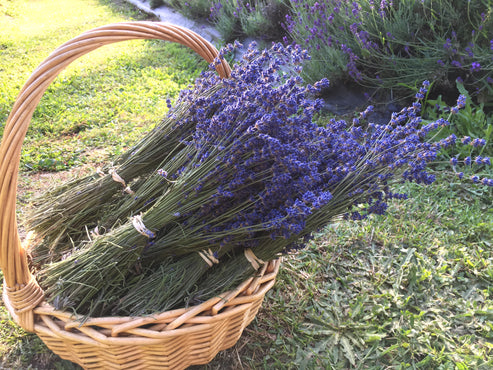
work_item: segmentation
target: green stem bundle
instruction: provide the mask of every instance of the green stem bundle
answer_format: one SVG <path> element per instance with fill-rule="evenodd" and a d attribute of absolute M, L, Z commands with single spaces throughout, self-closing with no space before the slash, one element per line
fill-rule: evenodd
<path fill-rule="evenodd" d="M 196 122 L 192 120 L 184 120 L 188 125 L 176 126 L 176 119 L 186 117 L 193 103 L 187 102 L 179 102 L 163 121 L 147 135 L 130 149 L 97 173 L 70 182 L 56 190 L 45 194 L 35 201 L 34 211 L 30 216 L 27 222 L 28 228 L 34 231 L 38 239 L 44 241 L 31 251 L 33 255 L 46 260 L 48 255 L 54 260 L 59 259 L 62 254 L 74 248 L 74 242 L 83 239 L 88 230 L 98 225 L 98 220 L 109 213 L 107 209 L 118 209 L 119 205 L 129 198 L 127 192 L 134 192 L 138 190 L 148 175 L 159 168 L 162 163 L 184 145 L 180 143 L 183 138 L 189 136 L 195 126 Z M 206 96 L 220 93 L 222 85 L 218 84 L 206 91 L 200 92 Z M 129 216 L 128 212 L 121 212 L 117 219 L 111 218 L 112 224 Z M 121 178 L 124 183 L 116 181 L 114 173 Z"/>

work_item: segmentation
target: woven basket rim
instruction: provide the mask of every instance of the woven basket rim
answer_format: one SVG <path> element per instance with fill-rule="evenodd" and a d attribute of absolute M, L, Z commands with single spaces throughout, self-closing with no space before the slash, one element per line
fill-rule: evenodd
<path fill-rule="evenodd" d="M 76 339 L 82 343 L 95 344 L 93 340 L 105 345 L 116 344 L 157 344 L 172 337 L 180 336 L 184 331 L 190 332 L 201 328 L 182 327 L 189 325 L 205 325 L 212 321 L 220 320 L 232 314 L 231 309 L 246 309 L 248 305 L 255 301 L 262 300 L 267 291 L 273 286 L 280 267 L 280 259 L 275 259 L 262 266 L 255 275 L 245 280 L 235 289 L 227 291 L 200 304 L 141 316 L 117 316 L 87 317 L 62 310 L 57 310 L 48 302 L 41 300 L 33 310 L 34 315 L 42 318 L 44 324 L 34 323 L 34 332 L 55 332 L 60 336 L 64 336 L 60 329 L 54 329 L 54 320 L 58 319 L 64 322 L 65 329 L 72 340 Z M 5 289 L 2 297 L 8 310 L 17 322 L 19 310 L 13 307 L 11 300 Z M 105 338 L 94 332 L 95 328 L 103 328 L 112 332 Z M 76 335 L 70 333 L 74 329 L 78 330 L 82 328 L 90 328 Z M 143 340 L 136 340 L 140 336 Z M 136 334 L 140 328 L 140 334 Z M 143 330 L 149 331 L 145 334 Z"/>

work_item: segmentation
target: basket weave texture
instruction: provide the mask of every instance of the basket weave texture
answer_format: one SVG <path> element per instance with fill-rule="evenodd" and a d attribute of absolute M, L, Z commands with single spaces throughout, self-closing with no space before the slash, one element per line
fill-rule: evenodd
<path fill-rule="evenodd" d="M 235 344 L 245 328 L 255 317 L 266 293 L 273 286 L 279 267 L 278 259 L 264 264 L 255 276 L 246 280 L 235 289 L 196 306 L 164 312 L 144 317 L 105 317 L 84 319 L 68 312 L 59 311 L 44 301 L 44 293 L 29 269 L 26 253 L 19 236 L 16 217 L 16 196 L 21 147 L 33 113 L 43 94 L 50 84 L 63 69 L 79 57 L 103 45 L 133 39 L 158 39 L 179 43 L 189 47 L 211 64 L 218 55 L 217 49 L 204 39 L 190 30 L 165 23 L 151 22 L 129 22 L 107 25 L 84 33 L 59 47 L 35 70 L 22 89 L 7 120 L 0 148 L 0 266 L 4 274 L 3 300 L 14 320 L 25 329 L 35 333 L 56 353 L 63 358 L 79 364 L 85 368 L 114 369 L 160 369 L 167 368 L 180 369 L 196 364 L 204 364 L 210 362 L 218 352 Z M 231 70 L 224 60 L 215 68 L 222 78 L 229 78 Z"/>

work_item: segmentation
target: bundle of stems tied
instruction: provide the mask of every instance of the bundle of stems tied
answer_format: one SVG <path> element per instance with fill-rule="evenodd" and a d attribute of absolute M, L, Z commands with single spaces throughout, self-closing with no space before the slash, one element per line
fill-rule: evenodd
<path fill-rule="evenodd" d="M 185 118 L 189 112 L 194 100 L 187 102 L 178 102 L 170 113 L 152 131 L 126 152 L 101 169 L 90 175 L 73 180 L 39 197 L 34 203 L 35 207 L 27 222 L 29 228 L 35 232 L 38 239 L 43 239 L 42 243 L 36 244 L 32 252 L 34 259 L 44 261 L 55 258 L 74 248 L 75 243 L 86 236 L 89 230 L 98 227 L 101 223 L 101 218 L 106 219 L 111 215 L 110 219 L 105 221 L 106 227 L 110 223 L 127 216 L 131 210 L 124 211 L 124 204 L 145 181 L 148 176 L 178 148 L 182 137 L 189 134 L 194 128 L 194 120 L 183 120 L 182 126 L 175 125 L 175 116 Z M 197 99 L 206 96 L 214 97 L 219 85 L 202 90 L 198 84 L 194 92 Z M 135 205 L 139 202 L 132 202 L 132 209 L 136 210 Z M 113 211 L 118 212 L 119 217 L 115 219 Z"/>
<path fill-rule="evenodd" d="M 59 309 L 71 309 L 85 316 L 149 314 L 200 302 L 233 287 L 256 272 L 259 266 L 285 252 L 302 247 L 312 235 L 339 216 L 361 219 L 371 214 L 384 214 L 389 198 L 406 199 L 405 195 L 392 192 L 392 184 L 408 180 L 431 185 L 435 178 L 427 172 L 428 164 L 435 161 L 440 150 L 457 142 L 454 135 L 439 140 L 430 134 L 449 122 L 443 119 L 423 125 L 419 115 L 420 103 L 429 84 L 425 82 L 413 105 L 393 115 L 391 121 L 384 125 L 366 122 L 371 106 L 351 123 L 332 119 L 324 126 L 317 125 L 315 118 L 321 107 L 321 101 L 313 98 L 328 85 L 327 79 L 306 87 L 299 75 L 301 63 L 309 56 L 298 47 L 275 44 L 270 50 L 259 51 L 251 44 L 241 63 L 234 66 L 230 80 L 220 80 L 212 71 L 203 73 L 191 90 L 183 91 L 165 119 L 147 136 L 103 171 L 103 176 L 96 175 L 71 183 L 47 196 L 48 200 L 33 217 L 32 226 L 44 239 L 43 245 L 52 262 L 44 265 L 37 276 L 50 301 Z M 114 180 L 115 172 L 129 183 L 132 191 L 122 193 L 122 185 Z M 96 228 L 100 231 L 88 236 L 87 230 Z M 491 186 L 492 179 L 483 179 L 483 183 Z M 461 97 L 456 110 L 464 105 Z M 67 243 L 67 229 L 71 240 Z"/>

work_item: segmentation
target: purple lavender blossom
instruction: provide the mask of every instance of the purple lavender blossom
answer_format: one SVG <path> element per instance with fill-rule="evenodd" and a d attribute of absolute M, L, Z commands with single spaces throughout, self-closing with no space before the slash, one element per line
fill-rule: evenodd
<path fill-rule="evenodd" d="M 221 12 L 222 4 L 219 0 L 218 2 L 213 2 L 211 5 L 209 18 L 213 20 L 218 18 L 219 17 Z"/>
<path fill-rule="evenodd" d="M 363 119 L 366 119 L 370 113 L 372 113 L 374 109 L 374 106 L 370 105 L 364 110 L 364 111 L 360 113 L 360 117 Z"/>
<path fill-rule="evenodd" d="M 449 38 L 447 38 L 445 44 L 443 45 L 444 49 L 448 51 L 449 50 L 450 50 L 452 46 L 451 41 Z"/>
<path fill-rule="evenodd" d="M 481 184 L 488 186 L 493 187 L 493 179 L 487 178 L 482 178 L 481 180 Z"/>
<path fill-rule="evenodd" d="M 477 72 L 481 70 L 481 66 L 479 62 L 473 62 L 471 66 L 471 72 Z"/>
<path fill-rule="evenodd" d="M 486 140 L 481 138 L 475 138 L 470 144 L 474 147 L 481 147 L 486 145 Z"/>
<path fill-rule="evenodd" d="M 422 84 L 422 86 L 417 94 L 415 95 L 416 99 L 421 100 L 426 96 L 430 83 L 428 80 L 425 80 Z"/>
<path fill-rule="evenodd" d="M 457 100 L 457 107 L 460 109 L 465 107 L 466 103 L 466 99 L 467 99 L 465 95 L 461 94 L 460 94 Z"/>

